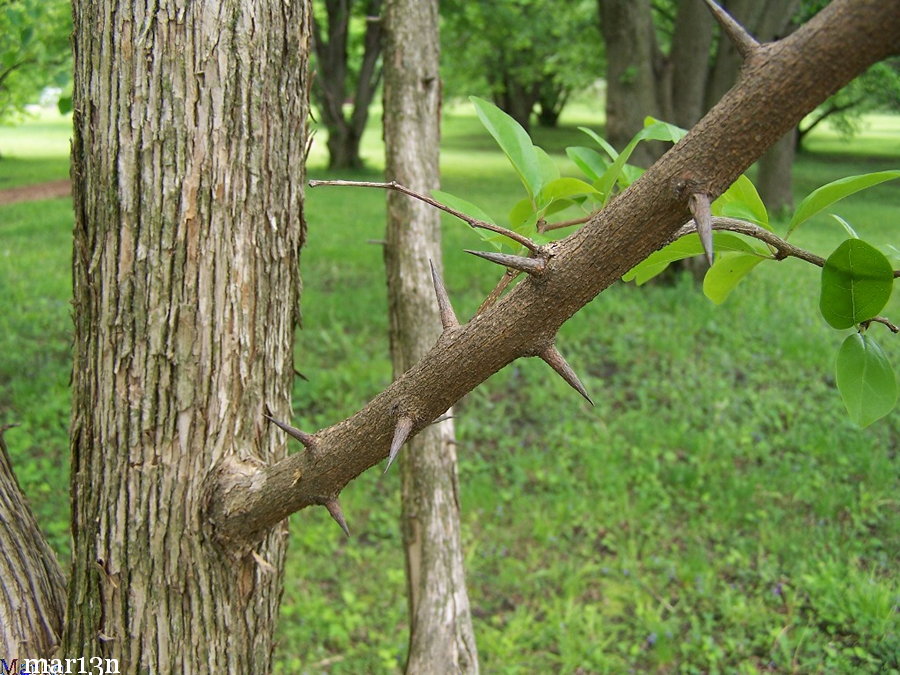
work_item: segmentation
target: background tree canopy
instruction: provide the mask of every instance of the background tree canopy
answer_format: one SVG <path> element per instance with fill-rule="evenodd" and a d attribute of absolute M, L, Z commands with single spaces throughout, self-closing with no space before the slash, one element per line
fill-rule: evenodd
<path fill-rule="evenodd" d="M 69 41 L 72 25 L 70 3 L 65 0 L 0 0 L 0 122 L 6 122 L 25 105 L 36 101 L 44 88 L 50 86 L 64 87 L 71 78 L 71 57 Z"/>

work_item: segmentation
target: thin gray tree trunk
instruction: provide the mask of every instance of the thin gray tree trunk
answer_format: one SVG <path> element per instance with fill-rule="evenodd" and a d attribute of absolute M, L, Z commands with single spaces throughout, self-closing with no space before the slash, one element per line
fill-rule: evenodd
<path fill-rule="evenodd" d="M 406 555 L 410 625 L 410 638 L 406 673 L 477 673 L 478 661 L 464 576 L 455 445 L 452 419 L 423 429 L 401 452 L 400 467 L 402 478 L 402 525 Z M 385 0 L 386 45 L 385 50 L 384 128 L 387 156 L 386 177 L 424 193 L 439 186 L 439 127 L 441 95 L 439 73 L 438 7 L 436 0 Z M 421 359 L 441 335 L 441 323 L 429 264 L 441 271 L 440 220 L 438 211 L 398 193 L 388 193 L 388 221 L 385 254 L 389 294 L 392 359 L 396 378 Z"/>
<path fill-rule="evenodd" d="M 299 254 L 304 236 L 302 214 L 310 8 L 306 0 L 174 0 L 162 4 L 95 0 L 74 4 L 74 337 L 71 432 L 73 521 L 73 567 L 61 653 L 67 656 L 116 658 L 122 673 L 269 673 L 282 581 L 287 530 L 283 521 L 255 540 L 232 544 L 218 538 L 206 511 L 212 485 L 222 472 L 249 471 L 285 456 L 285 437 L 268 425 L 263 415 L 267 404 L 280 418 L 290 418 L 294 328 L 299 314 Z"/>

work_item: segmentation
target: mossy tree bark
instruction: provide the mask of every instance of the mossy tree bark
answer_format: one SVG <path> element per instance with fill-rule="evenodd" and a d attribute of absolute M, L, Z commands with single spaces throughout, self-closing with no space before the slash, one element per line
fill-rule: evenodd
<path fill-rule="evenodd" d="M 478 672 L 477 654 L 465 582 L 460 527 L 460 510 L 453 420 L 448 420 L 424 429 L 401 453 L 399 462 L 402 481 L 402 525 L 406 555 L 410 625 L 410 639 L 406 673 L 459 672 Z M 439 130 L 441 95 L 439 72 L 438 7 L 437 0 L 386 0 L 384 10 L 386 43 L 384 57 L 384 123 L 387 178 L 424 193 L 439 186 Z M 442 327 L 432 279 L 431 264 L 441 273 L 440 212 L 399 193 L 389 191 L 387 232 L 385 252 L 389 294 L 392 361 L 397 378 L 423 357 L 441 335 Z"/>
<path fill-rule="evenodd" d="M 285 441 L 265 423 L 264 407 L 289 418 L 294 330 L 299 314 L 299 254 L 304 236 L 302 217 L 310 7 L 306 0 L 174 0 L 152 4 L 111 0 L 74 2 L 75 50 L 73 172 L 75 216 L 73 276 L 75 329 L 71 435 L 73 522 L 73 563 L 62 655 L 117 658 L 122 672 L 268 673 L 282 583 L 287 527 L 277 523 L 255 540 L 229 544 L 216 538 L 206 510 L 210 484 L 223 466 L 253 468 L 285 457 Z"/>

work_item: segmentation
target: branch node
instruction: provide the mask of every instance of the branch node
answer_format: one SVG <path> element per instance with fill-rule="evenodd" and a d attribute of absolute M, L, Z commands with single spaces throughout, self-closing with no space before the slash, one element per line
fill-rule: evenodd
<path fill-rule="evenodd" d="M 438 304 L 441 323 L 444 331 L 456 327 L 460 325 L 454 311 L 444 284 L 434 265 L 433 261 L 429 260 L 431 270 L 432 278 Z"/>
<path fill-rule="evenodd" d="M 553 368 L 564 380 L 568 384 L 574 389 L 593 406 L 594 403 L 581 382 L 573 370 L 560 353 L 555 346 L 551 345 L 539 355 L 541 359 Z"/>
<path fill-rule="evenodd" d="M 406 442 L 413 428 L 413 420 L 409 417 L 405 416 L 401 416 L 397 421 L 390 449 L 387 465 L 385 469 L 386 474 L 396 458 L 402 445 Z"/>
<path fill-rule="evenodd" d="M 546 262 L 545 258 L 534 258 L 512 255 L 502 253 L 478 251 L 463 249 L 468 253 L 505 267 L 528 273 L 533 276 L 538 276 L 542 274 L 546 267 Z"/>
<path fill-rule="evenodd" d="M 714 251 L 712 235 L 712 217 L 709 197 L 706 193 L 695 192 L 689 195 L 688 202 L 689 208 L 696 224 L 698 234 L 700 238 L 709 265 L 712 266 L 714 259 Z"/>
<path fill-rule="evenodd" d="M 706 4 L 716 20 L 741 57 L 744 61 L 748 60 L 759 47 L 758 41 L 737 21 L 713 0 L 705 0 Z"/>
<path fill-rule="evenodd" d="M 350 532 L 347 524 L 340 504 L 337 498 L 333 498 L 325 501 L 323 504 L 333 519 L 334 519 L 344 532 L 347 537 L 350 537 Z"/>
<path fill-rule="evenodd" d="M 280 421 L 271 416 L 269 409 L 267 408 L 264 417 L 304 445 L 307 449 L 312 450 L 315 445 L 315 440 L 314 436 L 298 429 L 290 425 Z"/>

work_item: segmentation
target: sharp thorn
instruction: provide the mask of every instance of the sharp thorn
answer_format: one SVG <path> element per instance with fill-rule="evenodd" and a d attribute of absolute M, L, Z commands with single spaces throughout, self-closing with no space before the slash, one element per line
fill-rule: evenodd
<path fill-rule="evenodd" d="M 324 501 L 324 505 L 331 516 L 342 529 L 347 537 L 350 537 L 350 532 L 343 513 L 342 509 L 338 500 L 336 498 Z"/>
<path fill-rule="evenodd" d="M 712 236 L 712 219 L 709 196 L 704 193 L 692 193 L 689 198 L 688 203 L 709 265 L 712 266 L 714 259 L 714 249 Z"/>
<path fill-rule="evenodd" d="M 580 394 L 593 406 L 594 404 L 580 380 L 555 346 L 551 345 L 544 352 L 540 354 L 540 358 L 553 368 L 564 380 L 568 384 Z"/>
<path fill-rule="evenodd" d="M 737 51 L 744 60 L 748 59 L 759 46 L 759 44 L 745 28 L 713 0 L 704 0 L 716 20 Z"/>
<path fill-rule="evenodd" d="M 396 458 L 402 445 L 403 445 L 409 436 L 413 426 L 413 419 L 402 415 L 398 420 L 396 425 L 385 472 L 386 473 Z"/>
<path fill-rule="evenodd" d="M 500 253 L 478 251 L 465 249 L 465 252 L 498 264 L 508 268 L 512 268 L 536 276 L 544 272 L 546 265 L 545 259 L 541 258 L 530 258 Z"/>
<path fill-rule="evenodd" d="M 267 412 L 263 414 L 268 420 L 280 428 L 288 434 L 300 442 L 308 449 L 312 448 L 315 443 L 314 436 L 295 428 L 272 417 L 267 408 Z"/>
<path fill-rule="evenodd" d="M 455 314 L 446 289 L 440 276 L 437 272 L 433 261 L 429 260 L 432 278 L 438 304 L 441 323 L 444 330 L 459 326 L 459 322 Z"/>

